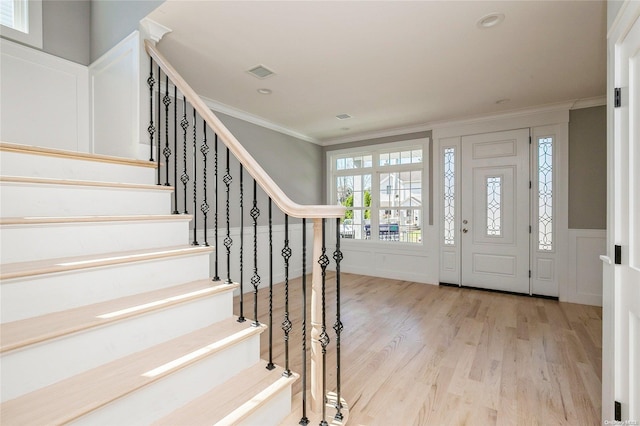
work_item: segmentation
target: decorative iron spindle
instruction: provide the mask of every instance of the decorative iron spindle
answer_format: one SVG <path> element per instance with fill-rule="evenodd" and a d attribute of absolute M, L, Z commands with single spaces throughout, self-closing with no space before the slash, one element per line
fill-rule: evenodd
<path fill-rule="evenodd" d="M 219 245 L 218 240 L 218 136 L 216 132 L 214 135 L 214 194 L 215 198 L 214 219 L 214 239 L 215 243 L 214 260 L 214 274 L 213 281 L 219 281 L 219 268 L 218 264 L 219 260 L 218 253 L 218 249 L 217 249 Z"/>
<path fill-rule="evenodd" d="M 306 333 L 306 319 L 307 315 L 306 302 L 306 227 L 306 220 L 304 217 L 302 220 L 302 368 L 302 416 L 299 424 L 304 426 L 308 425 L 309 421 L 307 414 L 307 364 L 307 347 L 306 342 L 307 338 Z"/>
<path fill-rule="evenodd" d="M 183 130 L 183 170 L 180 179 L 183 185 L 184 207 L 183 214 L 188 214 L 187 203 L 187 185 L 189 181 L 189 176 L 187 172 L 187 131 L 189 123 L 186 114 L 187 106 L 186 98 L 183 93 L 183 115 L 182 119 L 180 123 Z"/>
<path fill-rule="evenodd" d="M 254 240 L 254 244 L 253 248 L 254 254 L 254 265 L 253 274 L 251 281 L 254 291 L 254 321 L 253 326 L 258 327 L 260 324 L 258 318 L 258 289 L 261 279 L 258 273 L 257 227 L 257 220 L 260 215 L 260 211 L 257 205 L 257 183 L 255 179 L 253 181 L 253 206 L 250 212 L 250 214 L 253 220 Z"/>
<path fill-rule="evenodd" d="M 337 392 L 336 407 L 337 412 L 333 419 L 339 420 L 343 420 L 342 406 L 341 401 L 341 355 L 340 350 L 341 334 L 343 329 L 343 325 L 341 321 L 341 309 L 340 305 L 341 301 L 340 290 L 340 264 L 343 258 L 343 255 L 340 248 L 340 218 L 337 218 L 336 223 L 336 247 L 332 257 L 336 263 L 336 321 L 333 327 L 336 334 L 336 394 Z"/>
<path fill-rule="evenodd" d="M 326 252 L 325 229 L 326 222 L 324 218 L 322 220 L 322 248 L 321 255 L 318 262 L 321 267 L 322 274 L 321 299 L 321 311 L 322 319 L 321 332 L 318 339 L 322 348 L 322 397 L 323 401 L 322 406 L 322 419 L 319 426 L 327 426 L 328 424 L 326 420 L 326 405 L 325 401 L 326 391 L 326 349 L 330 341 L 329 337 L 326 331 L 326 269 L 330 262 Z"/>
<path fill-rule="evenodd" d="M 161 185 L 161 133 L 161 100 L 162 96 L 161 91 L 161 69 L 159 64 L 157 68 L 158 84 L 157 107 L 157 120 L 156 122 L 158 127 L 157 150 L 157 185 Z"/>
<path fill-rule="evenodd" d="M 197 147 L 196 149 L 197 142 L 196 111 L 194 106 L 193 108 L 193 208 L 193 238 L 192 245 L 196 246 L 199 245 L 197 239 Z"/>
<path fill-rule="evenodd" d="M 165 76 L 165 95 L 163 98 L 163 103 L 165 106 L 165 145 L 163 150 L 163 154 L 165 158 L 165 181 L 164 186 L 170 186 L 169 181 L 169 161 L 171 154 L 171 150 L 169 147 L 169 107 L 171 103 L 171 98 L 169 94 L 169 80 L 168 76 Z"/>
<path fill-rule="evenodd" d="M 225 283 L 230 284 L 232 283 L 231 279 L 230 266 L 230 255 L 231 247 L 233 242 L 230 236 L 230 185 L 232 181 L 232 177 L 230 174 L 230 170 L 229 166 L 230 160 L 230 152 L 228 147 L 226 150 L 226 172 L 223 178 L 226 188 L 226 236 L 224 240 L 224 243 L 226 250 L 227 278 Z"/>
<path fill-rule="evenodd" d="M 284 319 L 282 323 L 282 329 L 284 332 L 284 340 L 285 348 L 284 352 L 285 358 L 285 363 L 283 376 L 288 377 L 292 374 L 289 367 L 289 334 L 292 329 L 292 324 L 289 318 L 289 260 L 292 254 L 292 251 L 289 245 L 289 218 L 287 214 L 285 214 L 285 227 L 284 246 L 281 252 L 282 256 L 284 259 Z"/>
<path fill-rule="evenodd" d="M 177 148 L 177 116 L 178 118 L 177 107 L 178 102 L 177 93 L 177 86 L 174 86 L 174 124 L 173 147 L 174 158 L 173 165 L 173 181 L 175 186 L 173 191 L 174 197 L 174 207 L 173 214 L 179 214 L 178 207 L 178 199 L 177 176 L 177 157 L 178 153 Z"/>
<path fill-rule="evenodd" d="M 150 56 L 150 72 L 148 77 L 147 82 L 149 89 L 150 100 L 149 113 L 150 111 L 149 119 L 150 121 L 147 130 L 149 134 L 150 142 L 150 157 L 149 161 L 154 162 L 154 150 L 153 148 L 155 129 L 153 117 L 153 93 L 155 82 L 153 74 L 153 60 Z"/>
<path fill-rule="evenodd" d="M 243 322 L 247 319 L 244 316 L 244 275 L 243 271 L 244 261 L 244 201 L 243 168 L 242 163 L 240 164 L 239 177 L 239 195 L 240 217 L 240 231 L 239 254 L 240 276 L 240 289 L 239 304 L 240 314 L 237 322 Z"/>
<path fill-rule="evenodd" d="M 204 241 L 204 246 L 209 246 L 207 235 L 207 223 L 209 207 L 207 200 L 207 155 L 209 151 L 209 147 L 207 141 L 207 126 L 205 121 L 203 119 L 203 143 L 201 146 L 200 151 L 203 156 L 203 202 L 200 207 L 200 209 L 203 215 Z"/>
<path fill-rule="evenodd" d="M 273 291 L 273 246 L 272 223 L 272 201 L 269 197 L 268 204 L 268 227 L 269 249 L 269 317 L 268 321 L 269 335 L 269 359 L 266 368 L 271 371 L 276 367 L 273 363 Z"/>

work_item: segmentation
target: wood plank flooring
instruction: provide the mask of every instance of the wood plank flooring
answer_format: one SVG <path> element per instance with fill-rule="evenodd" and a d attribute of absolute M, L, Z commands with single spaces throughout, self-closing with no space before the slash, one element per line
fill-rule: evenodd
<path fill-rule="evenodd" d="M 527 297 L 423 284 L 343 273 L 341 290 L 343 331 L 342 338 L 342 394 L 350 406 L 350 425 L 600 425 L 601 407 L 601 308 Z M 290 369 L 301 374 L 301 279 L 289 282 L 290 317 L 294 328 L 290 338 Z M 284 365 L 284 343 L 281 325 L 284 309 L 284 284 L 274 285 L 273 362 Z M 332 340 L 328 349 L 328 390 L 335 390 L 335 335 L 331 328 L 335 320 L 335 282 L 331 273 L 327 280 L 327 326 Z M 268 289 L 261 289 L 258 298 L 258 318 L 268 325 Z M 254 318 L 253 293 L 244 295 L 244 316 Z M 262 334 L 262 358 L 268 359 L 268 331 Z M 239 297 L 234 298 L 234 314 L 239 315 Z M 294 385 L 294 394 L 301 391 L 301 380 Z"/>

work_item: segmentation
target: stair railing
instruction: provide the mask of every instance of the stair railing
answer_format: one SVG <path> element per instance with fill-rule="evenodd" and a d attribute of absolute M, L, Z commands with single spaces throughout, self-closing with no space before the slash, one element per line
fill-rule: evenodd
<path fill-rule="evenodd" d="M 208 245 L 208 216 L 211 209 L 209 202 L 213 200 L 214 243 L 219 244 L 219 201 L 224 204 L 225 223 L 222 241 L 225 250 L 216 249 L 214 253 L 213 281 L 222 281 L 219 275 L 219 257 L 222 250 L 226 261 L 226 283 L 233 282 L 231 249 L 235 245 L 231 235 L 231 206 L 233 174 L 230 165 L 231 154 L 241 163 L 238 175 L 240 227 L 239 258 L 240 310 L 238 321 L 246 321 L 244 309 L 244 176 L 245 172 L 253 179 L 249 214 L 252 221 L 253 250 L 249 259 L 252 265 L 250 282 L 253 289 L 253 326 L 260 326 L 258 319 L 258 295 L 261 279 L 258 263 L 258 255 L 269 252 L 269 315 L 268 319 L 269 357 L 266 368 L 274 369 L 272 345 L 273 339 L 273 228 L 272 202 L 284 213 L 284 245 L 281 253 L 284 271 L 284 315 L 281 325 L 284 341 L 283 375 L 290 376 L 290 333 L 296 325 L 302 331 L 301 353 L 302 403 L 300 424 L 309 424 L 307 408 L 321 415 L 320 425 L 328 425 L 328 420 L 342 421 L 344 408 L 341 392 L 340 363 L 340 346 L 343 327 L 340 314 L 340 264 L 343 255 L 340 249 L 340 222 L 345 213 L 345 207 L 329 205 L 301 205 L 294 202 L 287 196 L 158 50 L 153 42 L 145 39 L 145 48 L 150 57 L 150 72 L 148 77 L 150 122 L 147 128 L 150 142 L 150 161 L 158 161 L 157 185 L 174 185 L 173 214 L 193 214 L 193 245 Z M 289 223 L 291 218 L 301 219 L 302 244 L 302 275 L 301 279 L 302 301 L 301 324 L 293 324 L 289 308 L 290 272 L 292 252 Z M 331 398 L 335 413 L 327 415 L 327 353 L 331 341 L 329 328 L 334 329 L 336 358 L 335 374 L 336 378 L 335 400 Z M 307 219 L 313 220 L 313 261 L 311 284 L 311 328 L 308 340 L 307 319 Z M 268 248 L 258 249 L 258 223 L 262 213 L 258 205 L 258 186 L 268 196 Z M 328 283 L 326 271 L 331 257 L 335 263 L 335 289 L 336 295 L 335 318 L 333 326 L 328 325 L 326 293 Z M 327 219 L 335 219 L 336 239 L 335 250 L 328 255 L 325 236 Z M 307 341 L 310 347 L 311 375 L 307 370 Z M 209 156 L 211 149 L 208 131 L 213 133 L 213 155 Z M 202 228 L 204 239 L 198 243 L 198 227 Z M 310 402 L 307 397 L 307 378 L 310 382 Z M 213 177 L 209 176 L 209 163 L 213 163 Z M 219 197 L 219 187 L 224 187 L 225 195 Z M 173 102 L 173 118 L 170 113 Z"/>

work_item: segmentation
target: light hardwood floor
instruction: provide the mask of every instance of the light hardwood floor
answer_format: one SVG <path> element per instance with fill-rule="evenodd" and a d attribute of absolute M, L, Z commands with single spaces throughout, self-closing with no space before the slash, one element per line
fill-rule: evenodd
<path fill-rule="evenodd" d="M 600 425 L 601 401 L 601 308 L 476 290 L 436 286 L 342 273 L 342 393 L 351 408 L 349 425 Z M 290 281 L 290 315 L 294 329 L 290 342 L 291 370 L 301 373 L 301 280 Z M 327 325 L 332 341 L 328 349 L 328 390 L 335 389 L 335 335 L 331 328 L 335 319 L 335 282 L 330 273 L 327 282 Z M 282 331 L 280 325 L 283 315 L 284 285 L 274 285 L 273 355 L 275 363 L 284 364 Z M 268 290 L 261 289 L 258 298 L 259 320 L 268 323 Z M 244 300 L 244 315 L 253 319 L 253 293 L 247 293 Z M 268 359 L 268 332 L 262 335 L 262 358 Z M 239 314 L 239 298 L 235 297 L 235 314 Z M 294 394 L 302 390 L 299 380 L 294 387 Z"/>

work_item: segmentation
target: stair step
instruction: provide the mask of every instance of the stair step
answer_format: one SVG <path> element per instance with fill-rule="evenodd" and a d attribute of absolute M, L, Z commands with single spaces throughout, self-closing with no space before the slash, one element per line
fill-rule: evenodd
<path fill-rule="evenodd" d="M 288 377 L 283 376 L 284 370 L 281 366 L 269 371 L 265 367 L 267 362 L 263 360 L 253 366 L 244 370 L 226 382 L 156 422 L 153 425 L 172 425 L 187 424 L 192 426 L 203 425 L 239 425 L 260 409 L 264 409 L 266 404 L 277 396 L 282 391 L 289 390 L 284 396 L 287 400 L 286 414 L 288 411 L 291 398 L 290 393 L 290 387 L 300 377 L 294 373 Z M 264 419 L 273 419 L 272 424 L 277 425 L 283 419 L 272 416 L 265 416 Z M 259 425 L 264 426 L 269 424 L 267 420 L 262 420 Z"/>
<path fill-rule="evenodd" d="M 3 264 L 0 273 L 0 280 L 7 280 L 15 278 L 28 277 L 37 275 L 48 274 L 128 263 L 192 254 L 202 252 L 209 252 L 213 251 L 213 247 L 207 246 L 179 246 L 173 247 L 117 252 L 105 254 L 104 253 L 93 255 L 69 257 L 53 259 L 47 259 L 36 261 Z"/>
<path fill-rule="evenodd" d="M 0 207 L 0 216 L 5 217 L 113 215 L 169 214 L 173 187 L 160 185 L 82 180 L 41 178 L 14 176 L 0 176 L 2 203 Z"/>
<path fill-rule="evenodd" d="M 0 147 L 0 169 L 7 175 L 30 177 L 46 177 L 62 179 L 82 179 L 110 181 L 115 180 L 123 182 L 154 184 L 157 164 L 158 163 L 144 160 L 137 160 L 110 156 L 68 151 L 1 142 Z"/>
<path fill-rule="evenodd" d="M 2 353 L 81 331 L 102 326 L 134 316 L 165 308 L 199 298 L 234 290 L 239 284 L 226 284 L 220 281 L 216 282 L 209 280 L 200 280 L 192 282 L 158 290 L 107 301 L 64 311 L 12 322 L 0 325 L 0 333 L 2 337 L 0 344 L 0 353 Z"/>
<path fill-rule="evenodd" d="M 120 402 L 135 392 L 182 371 L 249 338 L 259 335 L 266 327 L 252 327 L 248 322 L 238 323 L 234 317 L 220 322 L 148 349 L 117 360 L 6 402 L 0 405 L 0 424 L 61 424 L 76 420 L 99 423 L 103 422 L 80 417 L 90 414 L 101 415 L 93 410 L 107 409 L 115 403 Z M 224 375 L 233 372 L 220 371 L 222 379 L 217 382 L 211 377 L 200 381 L 213 387 L 229 378 Z M 155 400 L 151 402 L 169 409 L 174 400 L 163 401 Z M 158 413 L 134 412 L 127 414 L 132 418 L 136 415 L 154 415 Z M 187 398 L 190 388 L 174 390 Z M 111 424 L 119 424 L 115 419 Z"/>
<path fill-rule="evenodd" d="M 203 279 L 209 276 L 210 253 L 214 250 L 209 246 L 179 246 L 94 255 L 5 264 L 0 272 L 0 286 L 2 293 L 2 323 L 10 322 L 136 294 L 168 287 L 182 283 Z"/>
<path fill-rule="evenodd" d="M 39 260 L 54 257 L 64 257 L 94 254 L 124 250 L 138 250 L 166 246 L 177 246 L 189 243 L 189 223 L 192 219 L 191 215 L 175 215 L 89 216 L 61 217 L 25 217 L 0 219 L 0 228 L 2 232 L 0 259 L 2 264 Z M 57 244 L 34 244 L 34 241 L 55 241 Z"/>

